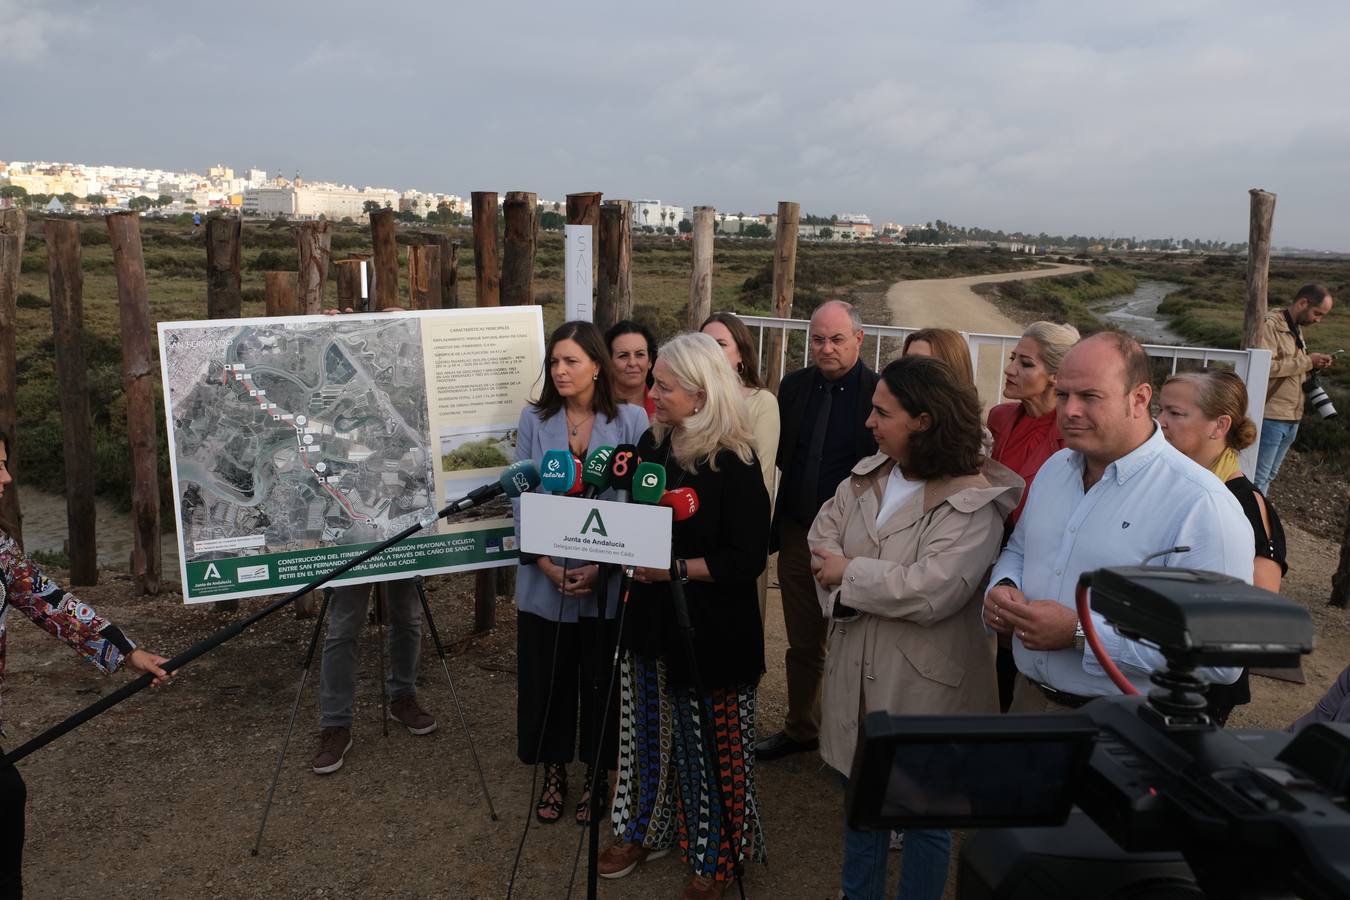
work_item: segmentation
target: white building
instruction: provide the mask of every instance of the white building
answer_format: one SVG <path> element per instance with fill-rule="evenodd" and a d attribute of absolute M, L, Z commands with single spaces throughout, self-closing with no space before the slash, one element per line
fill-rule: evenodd
<path fill-rule="evenodd" d="M 244 191 L 244 214 L 270 218 L 281 216 L 289 218 L 314 219 L 322 217 L 332 220 L 347 218 L 358 219 L 365 215 L 365 202 L 374 201 L 381 207 L 397 208 L 400 197 L 398 191 L 369 188 L 361 190 L 348 186 L 317 184 L 304 184 L 299 187 L 289 185 L 254 188 Z"/>
<path fill-rule="evenodd" d="M 658 200 L 648 199 L 631 200 L 632 224 L 634 228 L 650 227 L 659 231 L 665 228 L 677 226 L 680 220 L 684 218 L 684 211 L 682 207 L 663 204 Z"/>

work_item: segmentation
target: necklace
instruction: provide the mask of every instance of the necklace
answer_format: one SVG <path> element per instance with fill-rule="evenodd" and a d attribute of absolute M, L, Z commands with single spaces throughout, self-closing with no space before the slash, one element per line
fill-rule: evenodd
<path fill-rule="evenodd" d="M 570 428 L 570 433 L 572 437 L 576 437 L 581 426 L 594 417 L 595 413 L 593 411 L 584 417 L 578 422 L 574 423 L 564 409 L 565 418 Z"/>

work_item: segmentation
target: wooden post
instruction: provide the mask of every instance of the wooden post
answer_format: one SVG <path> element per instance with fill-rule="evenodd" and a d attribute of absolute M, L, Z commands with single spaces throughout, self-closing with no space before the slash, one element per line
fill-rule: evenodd
<path fill-rule="evenodd" d="M 579 225 L 590 225 L 592 229 L 592 280 L 593 290 L 597 283 L 598 255 L 594 249 L 599 236 L 600 208 L 602 204 L 602 194 L 598 192 L 583 192 L 566 195 L 566 224 Z"/>
<path fill-rule="evenodd" d="M 599 268 L 595 309 L 595 323 L 602 333 L 618 321 L 630 318 L 632 313 L 631 260 L 631 203 L 625 200 L 603 202 L 600 212 L 600 231 L 598 239 Z"/>
<path fill-rule="evenodd" d="M 127 428 L 132 458 L 132 526 L 135 539 L 131 564 L 133 583 L 140 594 L 158 594 L 161 585 L 160 519 L 154 379 L 158 369 L 151 356 L 151 331 L 148 296 L 138 212 L 122 212 L 106 216 L 113 253 L 114 270 L 118 287 L 124 392 L 127 404 Z"/>
<path fill-rule="evenodd" d="M 362 311 L 361 261 L 366 261 L 369 269 L 369 256 L 359 255 L 335 261 L 338 310 Z"/>
<path fill-rule="evenodd" d="M 778 205 L 773 266 L 774 317 L 790 319 L 795 287 L 795 270 L 800 213 L 799 203 L 782 201 Z M 769 336 L 768 355 L 765 369 L 768 390 L 776 393 L 782 376 L 782 343 L 785 335 L 782 330 L 774 329 Z"/>
<path fill-rule="evenodd" d="M 265 316 L 283 316 L 300 314 L 297 290 L 297 272 L 268 271 L 264 273 L 265 283 Z"/>
<path fill-rule="evenodd" d="M 692 255 L 692 269 L 687 324 L 689 330 L 696 331 L 711 312 L 713 257 L 714 246 L 713 233 L 715 210 L 712 206 L 696 206 L 693 210 Z"/>
<path fill-rule="evenodd" d="M 1339 564 L 1332 580 L 1332 591 L 1327 604 L 1344 609 L 1350 606 L 1350 504 L 1347 509 L 1346 523 L 1341 542 Z"/>
<path fill-rule="evenodd" d="M 504 218 L 504 232 L 501 287 L 501 300 L 504 305 L 533 305 L 533 285 L 535 254 L 538 229 L 537 193 L 514 191 L 507 193 L 503 204 Z"/>
<path fill-rule="evenodd" d="M 240 274 L 242 241 L 241 237 L 242 223 L 238 216 L 216 216 L 207 219 L 205 233 L 207 260 L 207 317 L 212 319 L 241 317 L 242 313 L 241 278 Z"/>
<path fill-rule="evenodd" d="M 23 209 L 0 209 L 0 430 L 7 435 L 8 470 L 12 476 L 19 472 L 17 422 L 17 364 L 16 333 L 17 299 L 23 247 L 26 236 L 26 220 Z M 22 546 L 22 518 L 16 482 L 11 483 L 0 497 L 0 518 L 8 522 L 13 539 Z"/>
<path fill-rule="evenodd" d="M 410 288 L 410 308 L 418 310 L 442 309 L 440 248 L 438 244 L 424 244 L 408 246 L 408 265 Z"/>
<path fill-rule="evenodd" d="M 374 257 L 374 295 L 371 299 L 371 310 L 376 311 L 401 307 L 398 288 L 399 272 L 397 244 L 395 238 L 396 226 L 393 209 L 383 209 L 370 214 L 370 220 Z"/>
<path fill-rule="evenodd" d="M 500 306 L 500 277 L 498 267 L 498 246 L 496 228 L 497 196 L 496 192 L 472 192 L 471 197 L 472 204 L 476 306 Z"/>
<path fill-rule="evenodd" d="M 1267 313 L 1268 301 L 1268 275 L 1274 212 L 1276 201 L 1276 195 L 1260 189 L 1251 189 L 1247 278 L 1247 301 L 1244 317 L 1242 350 L 1261 346 L 1260 339 L 1261 327 Z"/>
<path fill-rule="evenodd" d="M 435 238 L 440 248 L 441 272 L 441 286 L 442 308 L 459 308 L 458 283 L 458 256 L 459 242 L 451 239 L 449 235 L 442 233 L 438 233 Z"/>
<path fill-rule="evenodd" d="M 300 223 L 297 232 L 298 260 L 298 284 L 299 310 L 304 314 L 319 314 L 323 308 L 323 301 L 328 274 L 328 266 L 331 255 L 331 228 L 326 220 Z"/>
<path fill-rule="evenodd" d="M 98 580 L 95 516 L 94 454 L 91 433 L 86 361 L 83 348 L 81 253 L 78 222 L 48 218 L 44 226 L 48 260 L 55 356 L 62 420 L 67 508 L 68 546 L 71 583 L 76 586 L 96 585 Z"/>

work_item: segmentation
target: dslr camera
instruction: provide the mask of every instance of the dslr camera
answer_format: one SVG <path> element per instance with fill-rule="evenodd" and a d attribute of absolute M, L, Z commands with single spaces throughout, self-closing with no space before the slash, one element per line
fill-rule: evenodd
<path fill-rule="evenodd" d="M 1310 372 L 1302 387 L 1307 395 L 1308 402 L 1321 418 L 1328 419 L 1336 416 L 1337 412 L 1331 399 L 1321 382 L 1316 372 Z"/>
<path fill-rule="evenodd" d="M 1217 728 L 1205 714 L 1205 682 L 1194 670 L 1202 666 L 1293 667 L 1312 647 L 1313 623 L 1303 607 L 1225 575 L 1181 568 L 1125 567 L 1086 572 L 1091 605 L 1126 636 L 1158 648 L 1168 664 L 1152 674 L 1149 696 L 1103 697 L 1065 715 L 895 717 L 881 712 L 865 716 L 848 786 L 847 815 L 853 828 L 970 828 L 958 858 L 958 898 L 1049 898 L 1350 897 L 1350 726 L 1315 723 L 1296 733 Z"/>

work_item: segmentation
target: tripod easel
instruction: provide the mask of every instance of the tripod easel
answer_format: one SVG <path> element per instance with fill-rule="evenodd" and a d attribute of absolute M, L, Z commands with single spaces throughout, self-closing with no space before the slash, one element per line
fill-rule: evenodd
<path fill-rule="evenodd" d="M 301 673 L 282 745 L 277 759 L 251 855 L 258 856 L 274 795 L 293 731 L 304 689 L 335 589 L 325 586 L 321 605 L 304 659 Z M 498 817 L 488 789 L 483 770 L 448 665 L 447 654 L 432 615 L 422 575 L 417 575 L 412 577 L 418 594 L 423 615 L 445 674 L 457 715 L 472 757 L 492 821 L 497 821 Z M 377 639 L 380 646 L 380 676 L 383 735 L 388 736 L 388 701 L 385 671 L 384 627 L 387 599 L 383 584 L 375 584 L 372 591 L 376 600 Z"/>

